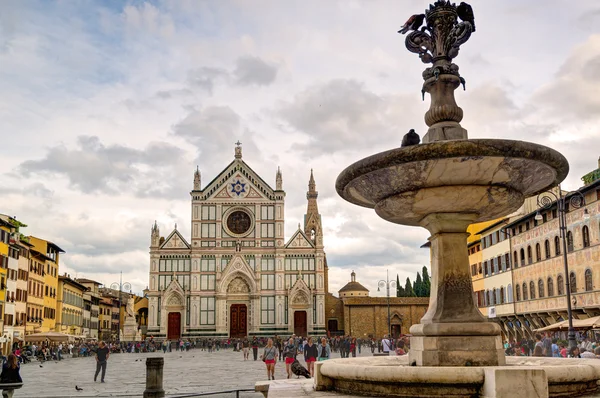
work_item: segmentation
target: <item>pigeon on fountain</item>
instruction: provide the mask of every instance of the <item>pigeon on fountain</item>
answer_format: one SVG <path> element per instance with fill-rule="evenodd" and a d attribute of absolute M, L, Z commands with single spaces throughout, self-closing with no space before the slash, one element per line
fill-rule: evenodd
<path fill-rule="evenodd" d="M 299 377 L 302 376 L 306 378 L 310 378 L 310 374 L 306 368 L 301 365 L 297 359 L 292 363 L 291 367 L 292 373 Z"/>
<path fill-rule="evenodd" d="M 420 142 L 420 136 L 416 133 L 414 129 L 410 129 L 408 133 L 404 136 L 402 140 L 401 147 L 405 147 L 409 146 L 418 145 Z"/>
<path fill-rule="evenodd" d="M 412 30 L 418 30 L 424 22 L 425 16 L 424 14 L 414 14 L 408 19 L 398 32 L 398 33 L 405 34 L 409 31 Z"/>
<path fill-rule="evenodd" d="M 472 31 L 475 32 L 475 28 L 474 15 L 472 8 L 470 5 L 464 2 L 461 2 L 457 7 L 456 9 L 458 17 L 463 21 L 468 22 L 472 25 L 473 28 Z"/>

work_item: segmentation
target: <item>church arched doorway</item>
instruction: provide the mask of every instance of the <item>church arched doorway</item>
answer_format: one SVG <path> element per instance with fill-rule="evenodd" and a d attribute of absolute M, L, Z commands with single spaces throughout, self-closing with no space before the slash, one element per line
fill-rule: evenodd
<path fill-rule="evenodd" d="M 307 312 L 305 311 L 295 311 L 294 314 L 294 334 L 297 336 L 307 336 Z"/>
<path fill-rule="evenodd" d="M 244 338 L 247 334 L 247 306 L 244 304 L 231 304 L 230 309 L 230 337 L 235 338 Z"/>
<path fill-rule="evenodd" d="M 178 340 L 181 336 L 181 312 L 169 312 L 168 317 L 168 328 L 167 339 L 172 340 Z"/>

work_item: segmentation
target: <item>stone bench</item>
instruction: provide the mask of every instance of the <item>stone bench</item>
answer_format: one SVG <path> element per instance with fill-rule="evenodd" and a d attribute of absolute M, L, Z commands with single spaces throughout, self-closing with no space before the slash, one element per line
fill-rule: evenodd
<path fill-rule="evenodd" d="M 268 396 L 268 394 L 270 383 L 269 381 L 260 381 L 255 383 L 255 392 L 259 392 L 262 393 L 265 398 L 269 397 Z"/>
<path fill-rule="evenodd" d="M 13 396 L 14 390 L 22 388 L 23 384 L 22 382 L 20 383 L 0 383 L 0 388 L 2 391 L 2 397 L 5 398 L 12 398 Z"/>

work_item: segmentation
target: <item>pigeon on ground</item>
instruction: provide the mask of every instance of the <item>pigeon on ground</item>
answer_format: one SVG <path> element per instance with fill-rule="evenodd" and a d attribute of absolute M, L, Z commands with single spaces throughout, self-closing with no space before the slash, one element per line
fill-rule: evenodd
<path fill-rule="evenodd" d="M 418 30 L 424 22 L 425 16 L 424 14 L 415 14 L 410 17 L 401 28 L 398 32 L 398 33 L 405 34 L 409 31 L 412 30 Z"/>
<path fill-rule="evenodd" d="M 43 366 L 41 365 L 38 366 L 41 368 L 43 368 Z"/>
<path fill-rule="evenodd" d="M 292 373 L 298 376 L 298 377 L 303 376 L 306 378 L 310 378 L 310 374 L 307 369 L 300 364 L 298 360 L 294 360 L 294 361 L 291 366 Z"/>
<path fill-rule="evenodd" d="M 463 21 L 468 22 L 472 25 L 473 29 L 472 31 L 475 32 L 475 28 L 474 15 L 472 8 L 470 5 L 464 2 L 461 2 L 457 8 L 457 14 L 459 18 Z"/>
<path fill-rule="evenodd" d="M 76 385 L 75 388 L 77 391 L 81 391 L 84 389 L 82 388 L 81 388 Z"/>
<path fill-rule="evenodd" d="M 416 145 L 420 143 L 420 136 L 413 130 L 415 129 L 410 129 L 408 133 L 404 136 L 402 140 L 401 147 L 404 147 Z"/>

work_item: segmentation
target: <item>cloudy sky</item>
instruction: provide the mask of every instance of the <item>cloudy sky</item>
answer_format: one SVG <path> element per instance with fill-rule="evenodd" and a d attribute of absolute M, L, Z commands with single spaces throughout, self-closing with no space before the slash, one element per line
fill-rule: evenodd
<path fill-rule="evenodd" d="M 15 216 L 30 226 L 24 232 L 52 240 L 68 252 L 62 259 L 62 270 L 109 284 L 118 280 L 120 270 L 137 292 L 147 285 L 150 227 L 156 218 L 164 236 L 177 224 L 186 237 L 190 235 L 189 193 L 197 164 L 206 184 L 233 159 L 233 142 L 242 141 L 245 161 L 274 186 L 276 167 L 282 167 L 286 196 L 286 237 L 292 235 L 305 210 L 305 195 L 310 169 L 314 168 L 330 269 L 330 290 L 337 291 L 356 269 L 358 279 L 376 295 L 376 282 L 386 274 L 413 277 L 428 261 L 428 252 L 418 247 L 428 238 L 425 230 L 387 224 L 371 211 L 348 204 L 335 194 L 334 180 L 343 168 L 368 155 L 398 146 L 404 133 L 413 128 L 423 136 L 426 127 L 422 117 L 429 105 L 420 98 L 422 64 L 416 55 L 405 51 L 403 37 L 395 33 L 410 14 L 424 12 L 427 1 L 161 1 L 49 1 L 7 0 L 0 2 L 0 212 Z M 600 4 L 596 1 L 513 1 L 492 2 L 473 0 L 477 29 L 456 60 L 467 83 L 467 91 L 456 90 L 457 101 L 466 114 L 462 124 L 473 138 L 492 137 L 522 139 L 558 148 L 568 159 L 572 169 L 563 187 L 576 190 L 582 175 L 597 167 L 600 144 Z"/>

